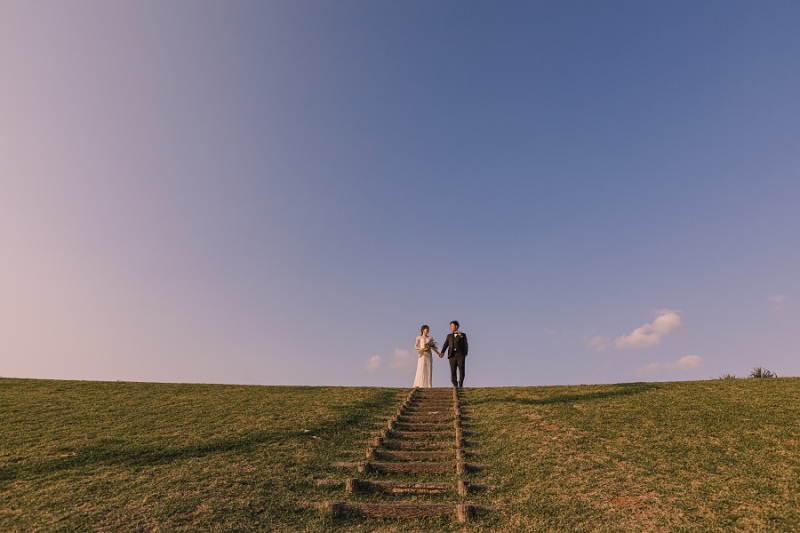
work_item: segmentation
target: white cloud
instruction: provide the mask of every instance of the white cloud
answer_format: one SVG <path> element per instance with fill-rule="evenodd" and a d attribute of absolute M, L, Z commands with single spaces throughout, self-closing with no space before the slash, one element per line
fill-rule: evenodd
<path fill-rule="evenodd" d="M 598 335 L 597 335 L 590 338 L 587 342 L 587 346 L 592 349 L 596 350 L 600 352 L 604 352 L 608 350 L 612 345 L 612 341 L 610 338 Z"/>
<path fill-rule="evenodd" d="M 389 365 L 390 368 L 401 373 L 409 373 L 414 371 L 417 365 L 417 355 L 408 350 L 399 349 L 395 349 L 393 358 Z"/>
<path fill-rule="evenodd" d="M 769 297 L 768 300 L 773 305 L 772 312 L 776 313 L 782 310 L 787 299 L 787 296 L 783 294 L 776 294 Z"/>
<path fill-rule="evenodd" d="M 687 355 L 680 358 L 677 362 L 669 363 L 652 363 L 644 367 L 637 370 L 637 374 L 650 374 L 663 371 L 684 370 L 692 369 L 700 366 L 703 362 L 702 358 L 697 355 Z"/>
<path fill-rule="evenodd" d="M 682 327 L 682 320 L 676 311 L 668 310 L 663 310 L 652 323 L 645 324 L 626 335 L 619 337 L 614 341 L 614 345 L 617 349 L 624 350 L 653 347 L 661 343 L 663 337 L 672 332 Z"/>
<path fill-rule="evenodd" d="M 370 374 L 374 374 L 380 369 L 381 359 L 380 355 L 374 355 L 368 359 L 364 366 L 364 371 Z"/>
<path fill-rule="evenodd" d="M 392 359 L 388 363 L 388 367 L 392 370 L 401 373 L 406 374 L 415 370 L 417 365 L 417 355 L 408 350 L 399 349 L 395 349 Z M 363 369 L 366 373 L 374 374 L 380 371 L 382 367 L 382 359 L 380 355 L 374 355 L 368 359 L 364 364 Z"/>

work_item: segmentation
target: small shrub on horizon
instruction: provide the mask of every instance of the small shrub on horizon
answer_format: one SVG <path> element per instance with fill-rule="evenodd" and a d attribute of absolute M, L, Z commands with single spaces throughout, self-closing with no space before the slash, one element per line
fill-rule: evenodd
<path fill-rule="evenodd" d="M 737 379 L 737 377 L 733 374 L 727 373 L 722 375 L 721 375 L 717 378 L 721 380 L 732 379 Z"/>
<path fill-rule="evenodd" d="M 748 376 L 751 378 L 776 378 L 777 374 L 765 368 L 761 367 L 755 367 Z"/>

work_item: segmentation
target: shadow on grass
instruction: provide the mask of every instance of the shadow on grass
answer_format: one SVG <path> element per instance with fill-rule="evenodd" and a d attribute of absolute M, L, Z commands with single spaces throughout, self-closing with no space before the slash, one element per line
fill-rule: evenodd
<path fill-rule="evenodd" d="M 547 405 L 567 403 L 576 403 L 628 396 L 642 393 L 657 388 L 657 385 L 651 383 L 638 382 L 634 383 L 628 383 L 608 386 L 612 389 L 592 392 L 569 394 L 561 394 L 540 398 L 530 398 L 517 396 L 509 394 L 481 399 L 474 400 L 473 403 L 477 404 L 484 403 L 516 403 L 526 405 Z"/>
<path fill-rule="evenodd" d="M 309 440 L 309 435 L 329 435 L 335 442 L 335 435 L 363 423 L 369 419 L 369 414 L 396 403 L 396 392 L 380 391 L 377 395 L 343 409 L 339 415 L 315 425 L 298 431 L 270 430 L 250 432 L 184 446 L 161 447 L 156 445 L 133 446 L 122 443 L 123 438 L 110 439 L 97 443 L 81 447 L 69 456 L 61 458 L 29 461 L 25 460 L 0 467 L 0 485 L 12 481 L 23 475 L 41 475 L 76 469 L 84 469 L 96 466 L 121 466 L 133 468 L 140 468 L 226 453 L 249 453 L 266 444 L 290 443 Z"/>

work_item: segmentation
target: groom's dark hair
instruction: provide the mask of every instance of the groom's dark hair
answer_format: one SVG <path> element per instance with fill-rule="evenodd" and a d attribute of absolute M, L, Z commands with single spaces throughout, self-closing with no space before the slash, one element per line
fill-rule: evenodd
<path fill-rule="evenodd" d="M 430 332 L 430 329 L 428 325 L 422 325 L 420 329 L 421 334 L 423 333 L 425 329 L 428 329 Z"/>
<path fill-rule="evenodd" d="M 451 321 L 450 324 L 454 324 L 456 327 L 457 330 L 460 326 L 458 321 L 454 320 L 455 321 Z"/>

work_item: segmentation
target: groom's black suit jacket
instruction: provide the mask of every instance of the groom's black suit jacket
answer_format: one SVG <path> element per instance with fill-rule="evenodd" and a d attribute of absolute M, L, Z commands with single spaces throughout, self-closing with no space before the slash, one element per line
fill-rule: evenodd
<path fill-rule="evenodd" d="M 444 354 L 446 351 L 448 359 L 455 357 L 458 354 L 465 356 L 468 354 L 468 343 L 466 334 L 460 331 L 456 334 L 452 333 L 448 334 L 445 342 L 443 345 L 441 353 Z"/>

